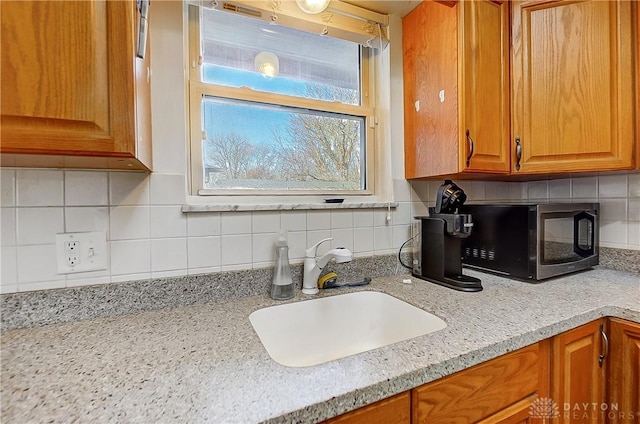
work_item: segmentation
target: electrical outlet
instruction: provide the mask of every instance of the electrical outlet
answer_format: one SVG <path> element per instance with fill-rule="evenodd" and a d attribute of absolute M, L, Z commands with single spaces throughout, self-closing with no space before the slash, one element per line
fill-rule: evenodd
<path fill-rule="evenodd" d="M 58 273 L 63 274 L 101 270 L 107 269 L 107 259 L 106 236 L 106 232 L 83 232 L 81 233 L 64 233 L 56 234 L 57 259 Z"/>

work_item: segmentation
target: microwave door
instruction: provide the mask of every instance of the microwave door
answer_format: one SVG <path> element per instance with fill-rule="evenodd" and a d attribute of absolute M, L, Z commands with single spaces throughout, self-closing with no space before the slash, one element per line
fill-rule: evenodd
<path fill-rule="evenodd" d="M 574 216 L 574 228 L 573 232 L 574 238 L 574 252 L 582 257 L 586 257 L 594 255 L 595 247 L 595 216 L 586 212 L 582 212 Z"/>

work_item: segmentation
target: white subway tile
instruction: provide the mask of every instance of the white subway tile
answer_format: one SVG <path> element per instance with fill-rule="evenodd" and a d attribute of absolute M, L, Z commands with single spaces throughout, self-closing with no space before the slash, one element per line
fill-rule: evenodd
<path fill-rule="evenodd" d="M 111 275 L 111 283 L 117 283 L 131 281 L 144 280 L 149 279 L 152 277 L 150 272 L 145 272 L 143 273 L 129 274 Z"/>
<path fill-rule="evenodd" d="M 220 266 L 221 256 L 221 242 L 220 237 L 216 236 L 211 237 L 190 237 L 188 240 L 188 266 L 189 270 L 197 268 L 214 268 Z"/>
<path fill-rule="evenodd" d="M 394 200 L 400 202 L 409 202 L 412 200 L 411 195 L 411 188 L 410 184 L 407 180 L 403 179 L 393 179 L 394 196 Z"/>
<path fill-rule="evenodd" d="M 433 201 L 435 202 L 437 197 L 438 192 L 442 184 L 444 184 L 444 179 L 442 180 L 432 180 L 428 181 L 428 188 L 427 199 L 423 199 L 430 202 Z M 465 183 L 461 183 L 464 190 L 468 189 L 468 190 L 472 191 L 471 186 Z"/>
<path fill-rule="evenodd" d="M 392 247 L 396 249 L 400 249 L 400 246 L 412 237 L 411 230 L 411 225 L 395 225 L 392 227 L 393 231 L 393 242 Z"/>
<path fill-rule="evenodd" d="M 354 228 L 354 244 L 353 249 L 354 253 L 373 252 L 374 248 L 374 232 L 373 227 L 366 227 L 362 228 Z"/>
<path fill-rule="evenodd" d="M 604 221 L 627 221 L 627 199 L 606 199 L 600 199 L 600 219 Z"/>
<path fill-rule="evenodd" d="M 640 250 L 640 222 L 628 222 L 628 248 L 636 250 Z"/>
<path fill-rule="evenodd" d="M 571 179 L 558 179 L 554 180 L 549 180 L 549 199 L 559 199 L 564 200 L 571 199 Z"/>
<path fill-rule="evenodd" d="M 149 278 L 151 269 L 151 249 L 150 240 L 144 240 L 110 241 L 111 255 L 111 266 L 112 282 L 128 280 L 118 279 L 114 280 L 113 276 L 131 274 L 144 275 L 148 276 L 142 278 Z"/>
<path fill-rule="evenodd" d="M 374 209 L 373 214 L 373 223 L 374 227 L 386 227 L 391 225 L 393 221 L 393 211 L 386 208 L 382 208 L 378 209 Z M 390 214 L 391 220 L 389 221 L 387 220 L 388 214 Z"/>
<path fill-rule="evenodd" d="M 5 207 L 15 206 L 15 197 L 16 183 L 15 170 L 5 169 L 0 169 L 0 206 Z"/>
<path fill-rule="evenodd" d="M 11 246 L 16 244 L 16 208 L 10 207 L 7 208 L 3 207 L 0 210 L 0 228 L 1 234 L 0 234 L 2 246 Z"/>
<path fill-rule="evenodd" d="M 307 245 L 307 231 L 291 231 L 287 234 L 289 249 L 289 257 L 292 264 L 295 262 L 301 263 L 304 258 L 306 249 L 310 246 Z"/>
<path fill-rule="evenodd" d="M 600 175 L 598 178 L 598 196 L 601 198 L 616 198 L 627 197 L 628 192 L 627 175 L 623 174 L 624 175 Z"/>
<path fill-rule="evenodd" d="M 320 210 L 308 210 L 307 213 L 307 230 L 313 231 L 318 230 L 327 230 L 331 228 L 331 216 L 330 211 Z"/>
<path fill-rule="evenodd" d="M 221 231 L 220 227 L 221 223 L 220 213 L 213 212 L 211 213 L 187 213 L 187 232 L 189 237 L 212 236 L 220 235 Z"/>
<path fill-rule="evenodd" d="M 108 205 L 108 176 L 107 172 L 91 171 L 65 171 L 65 205 L 70 206 L 97 206 Z"/>
<path fill-rule="evenodd" d="M 331 236 L 333 239 L 331 242 L 331 248 L 337 248 L 342 247 L 351 250 L 353 249 L 354 241 L 354 232 L 353 228 L 345 228 L 341 229 L 331 229 Z"/>
<path fill-rule="evenodd" d="M 45 170 L 18 170 L 16 174 L 16 194 L 17 206 L 63 206 L 63 171 Z"/>
<path fill-rule="evenodd" d="M 419 181 L 413 180 L 409 182 L 411 189 L 411 200 L 414 202 L 425 202 L 429 201 L 429 186 L 427 181 Z"/>
<path fill-rule="evenodd" d="M 502 187 L 501 182 L 488 181 L 485 185 L 485 192 L 486 200 L 491 201 L 500 200 L 505 198 L 505 195 L 501 188 Z"/>
<path fill-rule="evenodd" d="M 165 205 L 169 204 L 180 205 L 184 205 L 186 198 L 186 179 L 184 175 L 176 174 L 162 174 L 152 173 L 150 180 L 150 204 L 157 205 Z"/>
<path fill-rule="evenodd" d="M 252 232 L 252 216 L 251 212 L 225 212 L 221 214 L 221 235 L 250 235 Z"/>
<path fill-rule="evenodd" d="M 484 181 L 465 181 L 459 181 L 455 183 L 464 190 L 468 200 L 473 201 L 484 201 L 486 198 L 486 187 Z M 433 200 L 437 199 L 434 195 Z"/>
<path fill-rule="evenodd" d="M 110 271 L 93 271 L 91 272 L 86 272 L 74 274 L 67 274 L 66 287 L 77 287 L 108 284 L 111 283 Z"/>
<path fill-rule="evenodd" d="M 412 202 L 412 219 L 417 216 L 427 216 L 428 214 L 428 205 L 421 202 Z"/>
<path fill-rule="evenodd" d="M 307 248 L 309 248 L 322 240 L 333 237 L 330 230 L 315 230 L 313 231 L 307 231 Z M 323 255 L 331 249 L 331 242 L 327 241 L 319 245 L 317 249 L 317 255 Z"/>
<path fill-rule="evenodd" d="M 374 222 L 374 209 L 357 209 L 353 211 L 353 219 L 354 227 L 372 227 Z"/>
<path fill-rule="evenodd" d="M 392 213 L 392 221 L 393 225 L 406 225 L 410 223 L 412 218 L 411 211 L 411 204 L 408 202 L 400 202 L 397 207 Z"/>
<path fill-rule="evenodd" d="M 393 248 L 393 233 L 391 225 L 386 227 L 374 227 L 374 251 L 385 251 Z"/>
<path fill-rule="evenodd" d="M 331 229 L 352 228 L 354 223 L 353 218 L 353 211 L 349 210 L 331 210 Z"/>
<path fill-rule="evenodd" d="M 576 199 L 597 198 L 598 192 L 598 177 L 583 177 L 581 178 L 572 178 L 572 198 Z"/>
<path fill-rule="evenodd" d="M 528 193 L 527 198 L 530 200 L 547 200 L 549 197 L 549 190 L 547 181 L 533 181 L 528 183 Z"/>
<path fill-rule="evenodd" d="M 16 292 L 17 290 L 17 247 L 13 246 L 10 247 L 4 246 L 1 249 L 0 264 L 1 262 L 0 277 L 1 275 L 0 284 L 0 292 L 3 293 Z"/>
<path fill-rule="evenodd" d="M 628 197 L 632 198 L 636 198 L 640 197 L 640 173 L 629 173 L 628 176 Z"/>
<path fill-rule="evenodd" d="M 157 271 L 152 271 L 151 274 L 151 278 L 153 279 L 168 278 L 180 277 L 188 275 L 188 270 L 186 269 L 181 269 L 179 270 Z"/>
<path fill-rule="evenodd" d="M 275 249 L 275 245 L 278 235 L 277 233 L 263 233 L 259 234 L 253 234 L 252 241 L 253 253 L 252 262 L 263 262 L 273 264 L 276 258 Z"/>
<path fill-rule="evenodd" d="M 109 177 L 110 193 L 110 206 L 127 205 L 149 205 L 149 175 L 144 173 L 132 172 L 111 172 Z"/>
<path fill-rule="evenodd" d="M 215 266 L 217 267 L 194 268 L 189 268 L 188 271 L 188 275 L 196 275 L 209 274 L 214 273 L 221 272 L 221 267 L 219 266 Z"/>
<path fill-rule="evenodd" d="M 150 217 L 149 206 L 118 206 L 110 208 L 110 240 L 147 239 L 150 237 Z"/>
<path fill-rule="evenodd" d="M 640 198 L 629 198 L 628 201 L 628 220 L 631 221 L 640 221 Z"/>
<path fill-rule="evenodd" d="M 526 182 L 508 182 L 508 199 L 512 201 L 517 202 L 528 199 L 528 186 Z"/>
<path fill-rule="evenodd" d="M 295 211 L 282 211 L 280 217 L 281 221 L 280 226 L 282 229 L 290 232 L 295 231 L 305 231 L 307 228 L 307 215 L 306 211 L 297 210 Z"/>
<path fill-rule="evenodd" d="M 252 261 L 252 238 L 251 234 L 246 234 L 242 235 L 225 235 L 221 237 L 221 266 L 236 265 L 247 265 L 250 269 Z"/>
<path fill-rule="evenodd" d="M 181 210 L 181 206 L 150 206 L 150 232 L 151 238 L 187 237 L 187 217 Z"/>
<path fill-rule="evenodd" d="M 281 227 L 281 219 L 279 211 L 268 211 L 264 212 L 256 211 L 258 212 L 253 212 L 251 217 L 252 221 L 252 230 L 253 234 L 260 233 L 271 233 L 278 232 Z"/>
<path fill-rule="evenodd" d="M 109 234 L 109 207 L 65 207 L 65 232 L 79 232 L 100 231 L 104 231 Z"/>
<path fill-rule="evenodd" d="M 17 208 L 17 242 L 19 245 L 38 244 L 50 244 L 55 243 L 55 233 L 64 233 L 64 228 L 63 207 L 52 207 L 48 208 L 40 207 L 33 208 Z"/>
<path fill-rule="evenodd" d="M 21 292 L 37 291 L 46 290 L 58 289 L 66 287 L 66 280 L 56 280 L 54 281 L 48 281 L 25 283 L 21 283 L 18 287 L 18 291 Z"/>
<path fill-rule="evenodd" d="M 610 247 L 615 247 L 626 246 L 628 238 L 628 230 L 626 222 L 618 221 L 612 221 L 600 220 L 600 243 Z"/>
<path fill-rule="evenodd" d="M 152 277 L 156 272 L 182 270 L 181 275 L 186 275 L 187 265 L 187 238 L 169 238 L 165 239 L 151 239 L 151 267 Z"/>
<path fill-rule="evenodd" d="M 43 282 L 54 282 L 56 287 L 64 287 L 66 278 L 64 274 L 58 274 L 57 270 L 56 247 L 54 244 L 40 245 L 18 246 L 17 251 L 17 265 L 19 290 L 22 291 L 22 284 L 26 283 Z"/>

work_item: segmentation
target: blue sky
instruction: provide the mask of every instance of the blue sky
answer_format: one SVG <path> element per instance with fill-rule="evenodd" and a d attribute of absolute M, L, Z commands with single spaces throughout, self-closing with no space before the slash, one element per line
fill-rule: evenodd
<path fill-rule="evenodd" d="M 210 138 L 215 134 L 224 134 L 235 133 L 245 137 L 253 144 L 269 144 L 272 140 L 270 128 L 284 128 L 288 121 L 288 113 L 271 109 L 265 109 L 239 105 L 232 105 L 209 102 L 204 108 L 205 117 L 210 113 L 215 114 L 217 123 L 222 126 L 206 130 Z M 304 90 L 305 82 L 279 77 L 266 77 L 259 73 L 209 65 L 204 65 L 203 70 L 203 81 L 234 87 L 246 86 L 260 91 L 275 92 L 294 95 Z"/>

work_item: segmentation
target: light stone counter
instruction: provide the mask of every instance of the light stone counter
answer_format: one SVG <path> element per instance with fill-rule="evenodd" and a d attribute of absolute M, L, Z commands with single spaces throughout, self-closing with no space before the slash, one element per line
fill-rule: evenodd
<path fill-rule="evenodd" d="M 538 284 L 525 283 L 465 270 L 483 280 L 484 292 L 462 293 L 415 279 L 409 285 L 401 283 L 403 276 L 377 278 L 364 290 L 379 290 L 396 296 L 443 318 L 449 324 L 445 330 L 324 364 L 305 368 L 288 368 L 273 361 L 261 344 L 248 319 L 253 310 L 278 303 L 265 296 L 250 296 L 234 300 L 7 331 L 2 333 L 1 357 L 2 423 L 53 422 L 105 423 L 113 422 L 169 423 L 174 422 L 248 423 L 265 421 L 282 422 L 316 422 L 409 389 L 604 316 L 615 316 L 640 322 L 640 274 L 598 269 Z M 330 291 L 330 295 L 356 290 Z"/>

